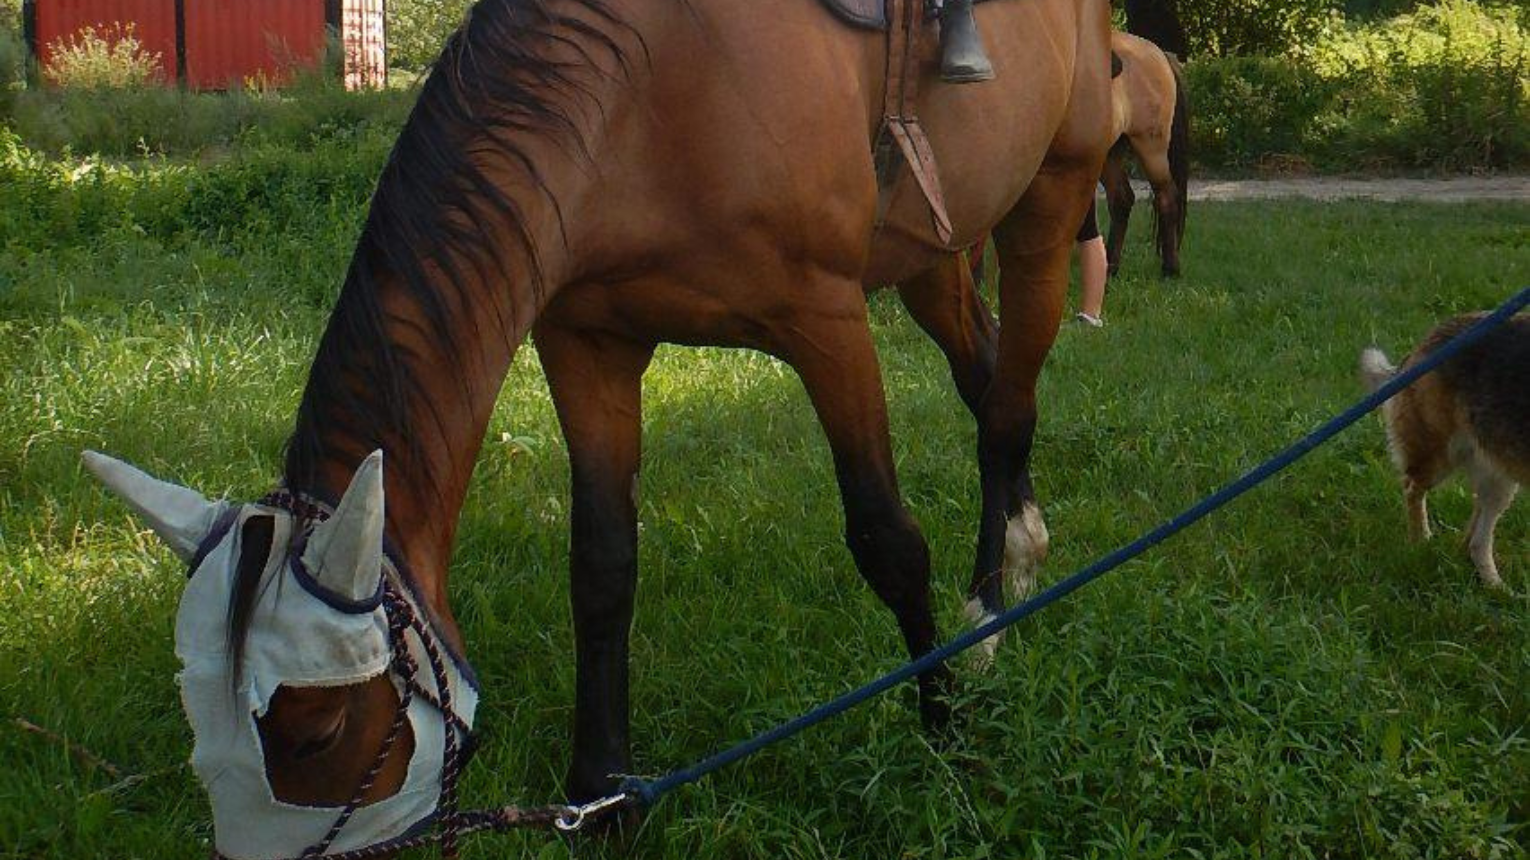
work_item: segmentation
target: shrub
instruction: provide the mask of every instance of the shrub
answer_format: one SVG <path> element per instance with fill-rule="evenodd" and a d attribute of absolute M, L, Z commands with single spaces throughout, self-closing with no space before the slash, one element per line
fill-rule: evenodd
<path fill-rule="evenodd" d="M 1186 32 L 1191 55 L 1195 57 L 1249 55 L 1280 55 L 1312 43 L 1335 17 L 1338 0 L 1177 0 L 1177 8 Z"/>
<path fill-rule="evenodd" d="M 1306 163 L 1325 168 L 1423 168 L 1451 170 L 1526 166 L 1530 161 L 1530 36 L 1515 9 L 1444 0 L 1407 15 L 1371 24 L 1331 25 L 1316 43 L 1294 55 L 1260 58 L 1197 59 L 1187 69 L 1195 109 L 1197 158 L 1204 164 L 1241 168 L 1268 162 Z"/>
<path fill-rule="evenodd" d="M 1329 106 L 1334 94 L 1332 86 L 1309 67 L 1282 57 L 1235 57 L 1191 62 L 1187 67 L 1187 83 L 1194 107 L 1194 152 L 1199 161 L 1233 168 L 1253 166 L 1274 157 L 1310 153 L 1319 135 L 1318 119 Z"/>
<path fill-rule="evenodd" d="M 116 164 L 97 158 L 53 160 L 27 147 L 14 133 L 0 126 L 0 250 L 14 252 L 97 246 L 109 234 L 123 231 L 172 245 L 193 238 L 235 249 L 261 244 L 282 231 L 311 232 L 332 228 L 352 229 L 358 225 L 391 143 L 385 136 L 323 145 L 302 153 L 281 146 L 253 145 L 225 160 L 199 167 L 158 159 L 147 159 L 131 165 Z"/>
<path fill-rule="evenodd" d="M 474 0 L 392 0 L 387 7 L 387 23 L 389 34 L 389 61 L 391 66 L 411 70 L 422 70 L 432 65 L 439 55 L 447 38 L 460 26 Z"/>
<path fill-rule="evenodd" d="M 91 90 L 116 90 L 140 88 L 160 79 L 162 70 L 162 57 L 156 52 L 147 51 L 136 37 L 134 25 L 130 24 L 105 28 L 85 27 L 71 37 L 57 40 L 49 46 L 48 76 L 53 83 L 64 88 Z"/>
<path fill-rule="evenodd" d="M 329 142 L 345 142 L 377 136 L 392 139 L 410 108 L 416 93 L 402 89 L 348 93 L 332 85 L 307 85 L 302 78 L 294 88 L 268 92 L 239 90 L 222 93 L 199 93 L 156 87 L 132 91 L 36 90 L 19 93 L 9 123 L 28 146 L 54 155 L 66 150 L 115 157 L 134 157 L 150 154 L 211 156 L 228 148 L 272 144 L 303 152 Z"/>
<path fill-rule="evenodd" d="M 17 92 L 25 83 L 27 51 L 22 37 L 19 8 L 9 0 L 0 0 L 0 119 L 8 116 Z"/>

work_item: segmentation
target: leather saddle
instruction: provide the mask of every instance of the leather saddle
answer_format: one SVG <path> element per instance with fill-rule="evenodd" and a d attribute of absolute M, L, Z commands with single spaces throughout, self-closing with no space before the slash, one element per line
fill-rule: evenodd
<path fill-rule="evenodd" d="M 821 0 L 831 13 L 850 26 L 863 29 L 886 30 L 889 22 L 886 12 L 885 0 Z"/>

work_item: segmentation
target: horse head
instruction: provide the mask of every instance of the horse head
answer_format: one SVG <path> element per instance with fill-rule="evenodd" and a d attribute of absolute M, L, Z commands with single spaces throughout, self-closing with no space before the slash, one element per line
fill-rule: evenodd
<path fill-rule="evenodd" d="M 177 614 L 175 639 L 183 706 L 195 735 L 191 762 L 212 799 L 218 853 L 235 858 L 293 858 L 321 843 L 335 850 L 366 847 L 400 835 L 433 815 L 441 799 L 447 767 L 470 725 L 477 692 L 463 686 L 458 668 L 440 659 L 429 628 L 393 581 L 399 578 L 384 550 L 384 495 L 381 451 L 363 460 L 339 504 L 326 516 L 312 516 L 299 504 L 211 502 L 196 491 L 159 480 L 123 462 L 91 451 L 83 456 L 89 470 L 127 503 L 192 568 Z"/>

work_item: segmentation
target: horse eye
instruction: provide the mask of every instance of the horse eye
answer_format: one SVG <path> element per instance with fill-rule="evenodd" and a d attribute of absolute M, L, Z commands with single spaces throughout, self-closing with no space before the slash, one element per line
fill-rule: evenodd
<path fill-rule="evenodd" d="M 311 758 L 329 750 L 338 742 L 345 725 L 345 718 L 343 713 L 336 721 L 331 729 L 323 735 L 309 739 L 298 745 L 292 753 L 292 757 L 299 760 Z"/>

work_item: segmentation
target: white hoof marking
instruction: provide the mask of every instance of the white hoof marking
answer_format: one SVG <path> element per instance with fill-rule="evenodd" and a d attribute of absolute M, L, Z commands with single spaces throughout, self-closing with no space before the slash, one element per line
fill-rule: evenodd
<path fill-rule="evenodd" d="M 970 651 L 970 663 L 973 669 L 979 672 L 985 672 L 993 665 L 997 650 L 1003 637 L 1002 631 L 985 639 Z M 974 597 L 967 602 L 963 611 L 964 616 L 974 629 L 995 620 L 996 615 L 986 611 L 979 599 Z"/>
<path fill-rule="evenodd" d="M 1046 558 L 1049 547 L 1049 534 L 1039 509 L 1035 504 L 1026 503 L 1019 514 L 1009 519 L 1006 526 L 1003 567 L 1007 589 L 1011 600 L 1018 602 L 1024 600 L 1034 589 L 1039 568 Z"/>

